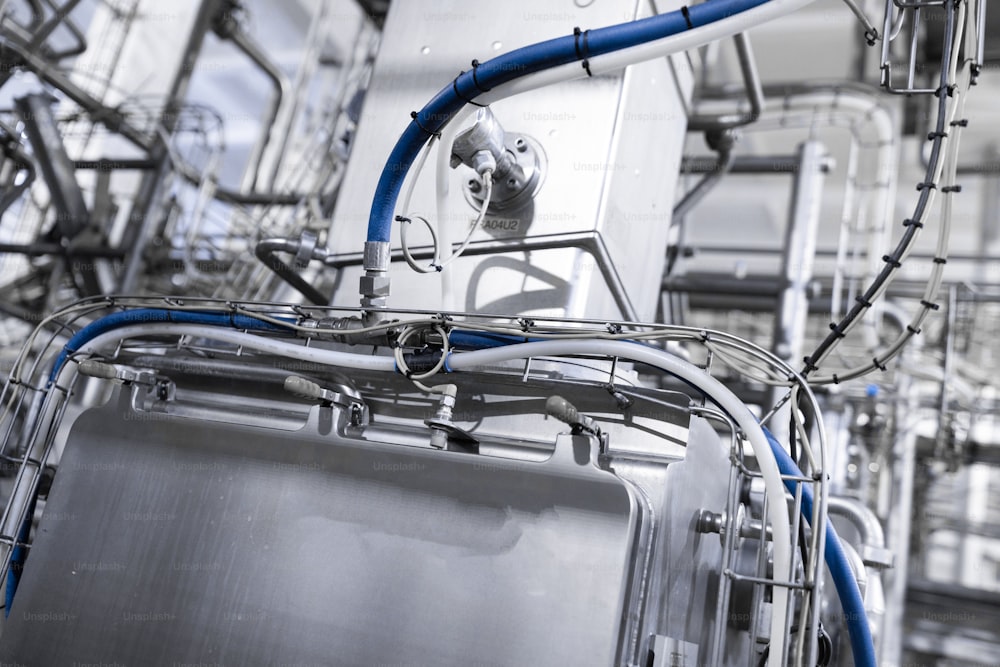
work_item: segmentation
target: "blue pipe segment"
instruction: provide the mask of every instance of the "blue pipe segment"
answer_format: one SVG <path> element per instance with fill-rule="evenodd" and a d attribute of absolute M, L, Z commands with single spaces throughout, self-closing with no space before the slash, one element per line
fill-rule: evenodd
<path fill-rule="evenodd" d="M 450 332 L 448 338 L 450 347 L 457 349 L 470 350 L 476 350 L 500 347 L 508 345 L 544 340 L 540 338 L 488 332 L 470 331 L 454 329 Z"/>
<path fill-rule="evenodd" d="M 35 494 L 30 503 L 24 521 L 17 535 L 17 543 L 13 550 L 7 575 L 4 599 L 4 617 L 9 616 L 15 593 L 21 577 L 21 573 L 27 554 L 27 550 L 24 545 L 27 544 L 38 498 Z"/>
<path fill-rule="evenodd" d="M 874 645 L 862 596 L 849 562 L 838 537 L 831 523 L 827 519 L 824 557 L 834 582 L 841 604 L 850 639 L 854 664 L 858 667 L 876 667 L 877 663 L 875 654 Z M 784 475 L 801 477 L 802 473 L 786 451 L 765 427 L 764 432 L 777 460 L 780 471 Z M 811 522 L 813 514 L 813 491 L 807 486 L 802 486 L 801 511 L 806 521 Z M 794 497 L 798 483 L 793 480 L 785 480 L 785 485 Z"/>
<path fill-rule="evenodd" d="M 764 4 L 769 0 L 711 0 L 706 2 L 664 14 L 557 38 L 520 48 L 482 63 L 474 62 L 472 70 L 463 72 L 415 114 L 392 150 L 377 185 L 370 213 L 367 242 L 389 242 L 396 203 L 407 173 L 430 136 L 438 133 L 467 102 L 497 86 L 534 73 L 657 40 L 710 24 Z"/>
<path fill-rule="evenodd" d="M 165 322 L 225 327 L 246 330 L 278 332 L 288 332 L 284 327 L 248 316 L 232 313 L 218 313 L 199 311 L 178 311 L 166 309 L 134 309 L 111 314 L 101 318 L 87 325 L 73 336 L 67 343 L 57 357 L 49 376 L 49 383 L 54 382 L 69 356 L 96 337 L 114 329 L 134 324 Z"/>

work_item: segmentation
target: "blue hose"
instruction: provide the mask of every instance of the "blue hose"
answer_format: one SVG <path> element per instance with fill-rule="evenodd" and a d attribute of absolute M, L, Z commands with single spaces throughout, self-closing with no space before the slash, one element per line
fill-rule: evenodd
<path fill-rule="evenodd" d="M 539 341 L 544 339 L 539 338 L 498 333 L 454 329 L 449 334 L 448 338 L 449 344 L 452 348 L 468 350 L 477 350 L 500 347 L 508 345 Z"/>
<path fill-rule="evenodd" d="M 231 313 L 219 313 L 196 311 L 177 311 L 166 309 L 134 309 L 111 314 L 101 318 L 87 325 L 71 338 L 57 357 L 49 377 L 49 382 L 54 382 L 68 357 L 94 338 L 111 330 L 133 324 L 165 322 L 225 327 L 246 330 L 288 332 L 287 328 L 248 316 Z"/>
<path fill-rule="evenodd" d="M 23 522 L 17 536 L 17 543 L 12 551 L 7 575 L 4 599 L 4 617 L 9 616 L 16 589 L 19 583 L 24 563 L 27 556 L 27 548 L 23 545 L 27 544 L 34 515 L 38 496 L 35 495 L 30 502 Z"/>
<path fill-rule="evenodd" d="M 841 604 L 850 639 L 854 664 L 858 667 L 877 667 L 873 641 L 863 600 L 855 577 L 839 539 L 831 523 L 827 519 L 824 557 L 834 582 Z M 764 432 L 768 440 L 782 474 L 801 477 L 802 473 L 781 445 L 765 427 Z M 801 511 L 807 522 L 811 522 L 813 514 L 813 491 L 807 486 L 802 486 L 802 495 Z M 785 485 L 793 496 L 796 492 L 797 482 L 793 480 L 785 480 Z"/>
<path fill-rule="evenodd" d="M 467 102 L 495 87 L 528 75 L 577 61 L 614 52 L 681 33 L 687 30 L 708 25 L 764 4 L 769 0 L 712 0 L 673 12 L 557 38 L 520 48 L 482 63 L 474 64 L 473 69 L 462 73 L 450 84 L 437 93 L 413 118 L 393 148 L 377 185 L 370 214 L 367 238 L 368 242 L 389 242 L 396 203 L 407 173 L 427 140 L 442 129 Z"/>

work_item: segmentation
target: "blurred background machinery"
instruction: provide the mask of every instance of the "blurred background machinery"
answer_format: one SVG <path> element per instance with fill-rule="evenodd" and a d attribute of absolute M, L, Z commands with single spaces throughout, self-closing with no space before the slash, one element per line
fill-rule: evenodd
<path fill-rule="evenodd" d="M 0 549 L 5 590 L 0 662 L 21 664 L 574 665 L 985 665 L 1000 659 L 1000 431 L 996 422 L 1000 313 L 1000 153 L 997 117 L 1000 9 L 988 0 L 708 0 L 409 1 L 343 0 L 4 0 L 0 6 L 0 365 L 3 370 Z"/>

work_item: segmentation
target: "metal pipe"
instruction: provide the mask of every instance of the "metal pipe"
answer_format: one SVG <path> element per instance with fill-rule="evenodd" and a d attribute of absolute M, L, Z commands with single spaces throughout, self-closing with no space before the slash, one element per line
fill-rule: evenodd
<path fill-rule="evenodd" d="M 288 146 L 299 111 L 305 104 L 309 94 L 309 84 L 313 79 L 315 72 L 320 65 L 322 50 L 331 27 L 330 14 L 330 3 L 318 2 L 311 17 L 310 27 L 305 40 L 302 54 L 296 69 L 295 76 L 287 102 L 283 105 L 277 122 L 279 138 L 271 152 L 272 158 L 265 162 L 266 154 L 262 154 L 262 166 L 267 166 L 266 177 L 261 186 L 270 190 L 274 189 Z M 343 66 L 342 79 L 336 89 L 341 90 L 349 70 L 346 62 Z"/>
<path fill-rule="evenodd" d="M 197 11 L 183 51 L 183 60 L 175 73 L 162 110 L 161 135 L 157 132 L 156 139 L 150 142 L 147 152 L 150 159 L 158 166 L 144 174 L 130 213 L 130 220 L 124 231 L 121 244 L 128 252 L 125 268 L 118 283 L 118 291 L 123 293 L 132 292 L 145 263 L 143 240 L 155 224 L 153 212 L 156 198 L 168 169 L 170 155 L 166 143 L 179 122 L 181 107 L 206 35 L 212 23 L 224 6 L 221 0 L 203 0 Z"/>
<path fill-rule="evenodd" d="M 76 170 L 91 170 L 102 171 L 125 170 L 146 170 L 156 168 L 157 164 L 152 160 L 143 158 L 137 159 L 127 158 L 123 159 L 111 158 L 102 158 L 95 160 L 75 160 L 73 164 Z"/>
<path fill-rule="evenodd" d="M 688 125 L 688 131 L 705 131 L 730 129 L 750 124 L 760 118 L 764 105 L 764 92 L 758 72 L 749 37 L 746 33 L 737 33 L 733 38 L 737 53 L 745 89 L 750 105 L 750 112 L 742 113 L 718 115 L 694 115 L 689 118 Z"/>
<path fill-rule="evenodd" d="M 730 170 L 734 164 L 733 143 L 732 139 L 724 139 L 719 145 L 717 158 L 711 170 L 704 172 L 704 176 L 695 186 L 691 188 L 673 208 L 672 216 L 676 219 L 682 218 L 709 193 Z"/>
<path fill-rule="evenodd" d="M 16 137 L 16 132 L 5 124 L 0 121 L 0 132 L 6 135 L 3 139 L 3 154 L 14 163 L 21 167 L 21 171 L 26 172 L 23 182 L 7 190 L 0 197 L 0 214 L 7 210 L 22 194 L 30 188 L 36 177 L 36 171 L 33 162 L 28 154 L 24 151 Z"/>
<path fill-rule="evenodd" d="M 0 254 L 22 254 L 28 256 L 36 256 L 51 255 L 73 257 L 106 258 L 122 258 L 125 254 L 124 250 L 105 247 L 80 247 L 67 248 L 59 244 L 49 243 L 16 244 L 8 243 L 0 243 Z"/>
<path fill-rule="evenodd" d="M 841 516 L 851 522 L 858 532 L 860 541 L 864 545 L 868 545 L 878 548 L 885 548 L 885 538 L 881 523 L 873 511 L 859 501 L 848 498 L 831 496 L 828 500 L 828 512 L 833 515 Z"/>
<path fill-rule="evenodd" d="M 825 149 L 819 141 L 808 141 L 799 146 L 800 169 L 795 180 L 786 233 L 781 272 L 786 284 L 780 297 L 776 317 L 773 342 L 773 349 L 776 355 L 786 360 L 797 360 L 801 358 L 805 335 L 805 327 L 808 311 L 808 292 L 814 264 L 824 177 L 823 163 L 826 158 Z"/>
<path fill-rule="evenodd" d="M 667 260 L 664 274 L 670 276 L 678 258 L 680 249 L 684 246 L 686 235 L 686 214 L 704 198 L 722 179 L 732 167 L 734 161 L 733 148 L 735 137 L 733 131 L 727 130 L 720 133 L 707 133 L 718 152 L 717 158 L 713 169 L 705 174 L 681 199 L 673 208 L 670 226 L 671 231 L 676 230 L 676 235 L 670 237 L 670 244 L 667 250 Z"/>
<path fill-rule="evenodd" d="M 282 105 L 282 101 L 288 96 L 290 89 L 290 82 L 282 70 L 272 63 L 256 41 L 239 27 L 224 35 L 248 57 L 252 60 L 271 81 L 274 87 L 274 93 L 264 118 L 262 132 L 251 152 L 242 185 L 242 190 L 256 191 L 262 159 L 272 136 L 272 132 Z"/>
<path fill-rule="evenodd" d="M 739 175 L 761 175 L 765 174 L 784 175 L 791 175 L 797 173 L 799 166 L 799 159 L 797 155 L 742 155 L 733 157 L 733 162 L 727 173 Z M 691 156 L 682 157 L 680 173 L 710 173 L 718 169 L 718 159 L 713 157 Z M 824 163 L 824 169 L 829 170 L 833 167 L 833 159 L 827 159 Z"/>
<path fill-rule="evenodd" d="M 76 41 L 76 45 L 62 51 L 51 51 L 47 54 L 50 59 L 57 61 L 70 57 L 79 55 L 86 51 L 88 46 L 86 38 L 80 29 L 73 21 L 69 19 L 68 15 L 80 0 L 68 0 L 65 6 L 57 7 L 54 0 L 44 0 L 55 15 L 61 15 L 63 19 L 62 22 L 68 32 L 70 32 Z"/>
<path fill-rule="evenodd" d="M 322 259 L 325 255 L 325 251 L 316 252 L 315 243 L 315 237 L 313 235 L 311 247 L 296 239 L 278 238 L 265 239 L 257 243 L 254 251 L 256 257 L 283 280 L 298 291 L 315 305 L 325 306 L 330 304 L 329 299 L 311 285 L 293 268 L 276 257 L 276 253 L 281 252 L 289 253 L 296 256 L 297 264 L 303 268 L 313 258 Z"/>
<path fill-rule="evenodd" d="M 57 88 L 87 112 L 94 122 L 100 122 L 113 132 L 117 132 L 144 151 L 149 151 L 155 142 L 152 138 L 130 124 L 120 112 L 104 105 L 98 100 L 78 86 L 64 73 L 32 50 L 21 40 L 11 35 L 6 35 L 5 47 L 13 51 L 25 61 L 27 68 L 43 80 Z"/>
<path fill-rule="evenodd" d="M 39 26 L 24 43 L 25 48 L 34 53 L 41 53 L 44 42 L 52 33 L 67 17 L 70 13 L 82 0 L 68 0 L 65 4 L 57 9 L 52 2 L 47 3 L 54 9 L 53 16 Z M 10 68 L 0 74 L 0 86 L 7 82 L 14 72 L 14 68 Z M 83 39 L 83 48 L 86 49 L 86 42 L 76 27 L 69 28 L 71 22 L 67 21 L 67 26 L 79 40 Z M 56 59 L 70 55 L 76 55 L 83 50 L 71 50 L 64 54 L 47 54 Z M 4 38 L 10 38 L 14 41 L 25 40 L 24 36 L 18 36 L 5 30 Z M 36 5 L 40 16 L 41 14 L 41 5 Z"/>
<path fill-rule="evenodd" d="M 15 106 L 23 122 L 25 132 L 31 144 L 34 156 L 49 191 L 52 203 L 57 213 L 56 222 L 59 234 L 66 239 L 73 239 L 90 224 L 90 215 L 81 189 L 75 178 L 75 170 L 63 143 L 60 131 L 51 108 L 54 98 L 46 94 L 32 94 L 14 99 Z"/>

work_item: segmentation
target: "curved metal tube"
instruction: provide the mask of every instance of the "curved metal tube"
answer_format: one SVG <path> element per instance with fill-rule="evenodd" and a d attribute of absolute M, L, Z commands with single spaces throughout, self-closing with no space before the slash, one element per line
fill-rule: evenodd
<path fill-rule="evenodd" d="M 262 134 L 252 149 L 242 187 L 253 192 L 256 188 L 263 156 L 271 139 L 272 134 L 283 100 L 289 95 L 291 84 L 283 71 L 270 61 L 257 42 L 242 30 L 235 30 L 228 36 L 232 43 L 254 62 L 273 84 L 274 92 L 262 124 Z"/>
<path fill-rule="evenodd" d="M 298 291 L 305 297 L 314 304 L 324 306 L 329 305 L 329 299 L 311 285 L 296 272 L 293 268 L 274 255 L 279 252 L 289 253 L 298 256 L 303 249 L 302 241 L 288 238 L 273 238 L 260 241 L 255 248 L 255 256 L 283 280 Z M 308 259 L 313 259 L 318 249 L 309 249 Z M 325 252 L 320 250 L 319 254 L 323 256 Z"/>
<path fill-rule="evenodd" d="M 862 544 L 884 549 L 885 543 L 884 532 L 880 522 L 871 510 L 857 501 L 842 497 L 830 497 L 828 501 L 828 512 L 842 517 L 850 521 L 858 531 Z"/>
<path fill-rule="evenodd" d="M 694 115 L 690 117 L 688 124 L 688 131 L 703 131 L 731 129 L 749 124 L 759 119 L 764 107 L 764 93 L 754 57 L 751 44 L 747 33 L 738 33 L 733 37 L 736 48 L 745 88 L 750 105 L 750 110 L 745 113 L 741 113 L 717 115 Z"/>

